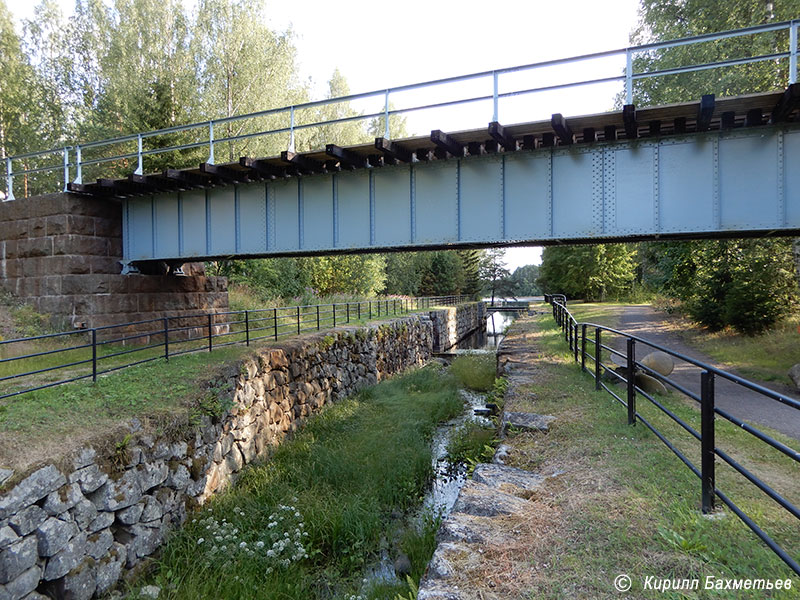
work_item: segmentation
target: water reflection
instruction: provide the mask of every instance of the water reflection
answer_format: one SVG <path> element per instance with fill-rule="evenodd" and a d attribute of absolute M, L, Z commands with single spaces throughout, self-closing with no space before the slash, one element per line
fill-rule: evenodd
<path fill-rule="evenodd" d="M 514 312 L 497 311 L 489 313 L 486 317 L 486 324 L 484 329 L 479 328 L 471 335 L 465 338 L 459 342 L 456 348 L 457 350 L 478 349 L 483 349 L 496 350 L 503 338 L 506 330 L 513 320 L 515 316 Z"/>

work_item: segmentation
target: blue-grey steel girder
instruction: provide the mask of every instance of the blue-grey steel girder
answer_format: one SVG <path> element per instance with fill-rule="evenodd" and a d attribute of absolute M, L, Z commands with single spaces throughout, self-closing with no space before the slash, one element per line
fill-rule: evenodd
<path fill-rule="evenodd" d="M 218 257 L 246 257 L 440 247 L 567 243 L 572 241 L 652 239 L 662 237 L 699 237 L 757 233 L 788 234 L 800 229 L 800 125 L 787 124 L 668 137 L 538 149 L 348 171 L 129 198 L 124 201 L 125 263 L 151 260 L 192 261 Z"/>

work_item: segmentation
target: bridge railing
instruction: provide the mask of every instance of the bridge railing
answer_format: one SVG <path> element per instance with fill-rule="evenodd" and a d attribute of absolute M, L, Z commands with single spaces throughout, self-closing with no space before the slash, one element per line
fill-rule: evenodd
<path fill-rule="evenodd" d="M 83 183 L 85 169 L 91 168 L 95 176 L 118 176 L 120 168 L 129 169 L 135 166 L 134 173 L 143 174 L 149 159 L 158 155 L 206 148 L 206 163 L 215 164 L 215 148 L 221 144 L 267 138 L 294 152 L 296 133 L 344 123 L 383 120 L 384 138 L 389 138 L 392 117 L 451 107 L 484 103 L 492 107 L 485 112 L 492 122 L 500 121 L 500 101 L 509 99 L 591 85 L 623 83 L 626 104 L 632 103 L 634 83 L 641 80 L 719 68 L 728 68 L 765 61 L 788 61 L 786 76 L 787 84 L 798 80 L 798 34 L 800 19 L 794 20 L 629 47 L 451 77 L 282 107 L 84 143 L 68 142 L 62 147 L 10 156 L 0 166 L 0 174 L 6 178 L 6 200 L 15 199 L 14 178 L 26 177 L 25 195 L 58 191 L 60 183 L 65 192 L 70 182 Z M 679 65 L 670 68 L 636 72 L 633 59 L 648 53 L 747 36 L 754 36 L 769 32 L 789 34 L 785 50 L 747 56 L 733 55 L 710 62 Z M 609 59 L 621 60 L 622 74 L 552 83 L 542 71 L 593 61 L 599 66 Z M 382 109 L 326 120 L 316 120 L 317 110 L 325 106 L 373 100 L 382 103 Z M 396 108 L 391 101 L 409 92 L 453 86 L 457 97 L 433 103 L 412 104 Z M 537 84 L 532 87 L 514 85 L 516 73 L 537 72 Z M 458 83 L 477 81 L 485 93 L 467 93 L 458 90 Z M 486 119 L 478 119 L 474 126 L 482 127 Z M 169 166 L 176 168 L 188 166 L 175 163 Z"/>
<path fill-rule="evenodd" d="M 82 380 L 97 381 L 98 377 L 132 366 L 194 352 L 208 351 L 236 344 L 247 345 L 263 340 L 277 340 L 302 333 L 397 316 L 438 306 L 456 305 L 469 301 L 471 297 L 460 295 L 424 297 L 399 297 L 327 304 L 293 306 L 164 317 L 101 327 L 0 341 L 0 401 L 28 393 Z"/>
<path fill-rule="evenodd" d="M 657 436 L 701 481 L 701 504 L 703 514 L 714 512 L 716 497 L 735 514 L 776 554 L 796 573 L 800 576 L 800 564 L 769 535 L 756 524 L 728 495 L 718 488 L 716 475 L 717 457 L 793 516 L 800 521 L 800 508 L 766 483 L 755 473 L 734 458 L 735 450 L 728 452 L 716 445 L 717 417 L 722 418 L 761 441 L 768 447 L 787 458 L 796 467 L 800 462 L 800 451 L 790 447 L 716 405 L 715 379 L 725 379 L 760 396 L 796 410 L 800 420 L 800 402 L 794 399 L 639 337 L 601 325 L 578 321 L 567 308 L 565 295 L 545 295 L 545 301 L 551 305 L 553 317 L 562 332 L 576 363 L 594 378 L 596 391 L 603 389 L 626 409 L 628 425 L 640 422 Z M 700 444 L 700 469 L 696 466 L 678 446 L 637 410 L 637 397 L 644 398 L 685 431 Z M 640 372 L 659 381 L 668 389 L 675 390 L 698 404 L 700 409 L 700 425 L 698 430 L 655 397 L 655 393 L 645 390 L 635 379 Z M 699 394 L 642 363 L 643 354 L 641 348 L 660 351 L 695 369 L 699 377 L 700 389 Z M 615 369 L 603 362 L 604 356 L 617 357 L 626 365 Z M 624 343 L 625 352 L 617 349 L 609 342 L 611 337 Z M 625 393 L 621 395 L 608 384 L 621 383 L 625 385 Z"/>

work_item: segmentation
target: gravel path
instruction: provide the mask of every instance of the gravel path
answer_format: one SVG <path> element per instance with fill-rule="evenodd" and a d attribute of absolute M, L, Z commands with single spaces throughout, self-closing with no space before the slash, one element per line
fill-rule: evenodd
<path fill-rule="evenodd" d="M 718 376 L 715 380 L 716 406 L 741 419 L 756 425 L 765 425 L 794 438 L 800 440 L 800 411 L 758 394 Z M 724 367 L 705 354 L 686 344 L 681 338 L 668 328 L 663 316 L 649 306 L 626 306 L 620 317 L 619 329 L 673 350 L 696 360 L 733 373 L 733 371 Z M 675 371 L 669 377 L 695 393 L 700 395 L 700 369 L 682 361 L 676 361 Z M 763 382 L 762 385 L 800 400 L 797 394 L 790 393 L 788 387 Z M 644 348 L 639 347 L 636 354 L 639 359 L 647 353 Z"/>

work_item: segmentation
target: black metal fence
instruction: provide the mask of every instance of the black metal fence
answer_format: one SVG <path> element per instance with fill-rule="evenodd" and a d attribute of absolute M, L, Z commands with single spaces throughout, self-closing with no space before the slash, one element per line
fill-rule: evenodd
<path fill-rule="evenodd" d="M 765 397 L 797 410 L 800 419 L 800 402 L 784 395 L 641 338 L 598 324 L 578 322 L 567 308 L 564 294 L 545 295 L 545 301 L 551 304 L 554 319 L 561 329 L 575 361 L 593 376 L 596 390 L 604 389 L 627 409 L 627 420 L 630 425 L 640 422 L 656 435 L 701 481 L 702 513 L 712 513 L 717 497 L 733 512 L 775 553 L 796 573 L 800 576 L 800 565 L 747 515 L 722 491 L 716 487 L 715 469 L 717 456 L 793 516 L 800 520 L 800 509 L 715 444 L 715 417 L 719 416 L 752 435 L 796 463 L 800 463 L 800 452 L 777 440 L 715 405 L 715 378 L 723 378 Z M 643 397 L 685 430 L 700 443 L 700 469 L 696 467 L 683 452 L 650 422 L 638 412 L 636 406 L 637 396 Z M 656 398 L 636 384 L 636 371 L 644 373 L 697 402 L 700 407 L 700 432 L 688 424 Z M 700 370 L 700 395 L 643 364 L 637 358 L 637 348 L 642 346 L 663 352 Z M 602 362 L 603 351 L 621 358 L 625 363 L 621 373 Z M 626 386 L 626 398 L 621 398 L 604 380 L 604 376 Z M 625 341 L 626 352 L 621 352 L 605 342 L 606 334 Z M 587 345 L 593 345 L 593 351 L 587 352 Z M 593 368 L 587 368 L 587 360 L 593 363 Z"/>
<path fill-rule="evenodd" d="M 236 344 L 248 345 L 259 340 L 273 340 L 312 331 L 380 318 L 387 318 L 440 305 L 454 305 L 469 301 L 469 296 L 453 296 L 394 298 L 315 305 L 295 306 L 165 317 L 94 328 L 0 341 L 0 400 L 39 390 L 82 380 L 96 381 L 98 377 L 127 367 L 198 351 L 207 351 Z"/>

